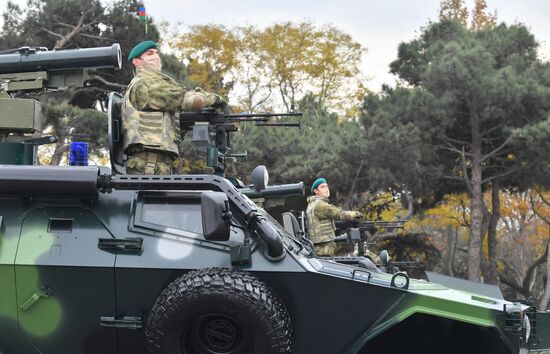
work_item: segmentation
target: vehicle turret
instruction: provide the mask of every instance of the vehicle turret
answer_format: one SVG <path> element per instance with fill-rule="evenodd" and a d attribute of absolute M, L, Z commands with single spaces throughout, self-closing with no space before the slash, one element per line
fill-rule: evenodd
<path fill-rule="evenodd" d="M 72 87 L 83 87 L 88 76 L 88 69 L 109 68 L 120 69 L 122 64 L 120 45 L 116 43 L 109 47 L 56 50 L 50 51 L 44 48 L 24 47 L 0 53 L 0 164 L 32 165 L 36 163 L 36 147 L 39 145 L 58 142 L 56 136 L 41 136 L 40 131 L 43 127 L 44 119 L 43 106 L 35 97 L 47 91 L 58 90 L 65 90 Z"/>

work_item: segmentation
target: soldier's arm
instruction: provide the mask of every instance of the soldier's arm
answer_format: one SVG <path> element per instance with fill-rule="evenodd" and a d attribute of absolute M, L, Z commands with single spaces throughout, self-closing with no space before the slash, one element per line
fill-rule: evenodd
<path fill-rule="evenodd" d="M 352 211 L 343 210 L 343 209 L 335 206 L 328 203 L 321 202 L 316 206 L 315 210 L 315 214 L 320 220 L 324 219 L 343 220 L 351 220 L 362 217 L 362 214 L 358 212 Z"/>
<path fill-rule="evenodd" d="M 136 109 L 146 111 L 166 111 L 170 112 L 179 111 L 182 109 L 184 94 L 189 91 L 185 87 L 181 85 L 160 80 L 151 80 L 143 78 L 132 87 L 129 95 L 129 99 Z"/>
<path fill-rule="evenodd" d="M 339 220 L 341 215 L 343 211 L 342 209 L 331 204 L 324 202 L 320 202 L 315 208 L 314 212 L 316 217 L 320 219 L 321 220 L 328 219 Z"/>

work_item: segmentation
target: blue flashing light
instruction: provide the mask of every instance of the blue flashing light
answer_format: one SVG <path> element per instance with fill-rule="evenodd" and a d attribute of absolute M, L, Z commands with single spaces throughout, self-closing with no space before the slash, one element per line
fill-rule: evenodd
<path fill-rule="evenodd" d="M 69 149 L 69 166 L 88 166 L 88 142 L 71 142 Z"/>

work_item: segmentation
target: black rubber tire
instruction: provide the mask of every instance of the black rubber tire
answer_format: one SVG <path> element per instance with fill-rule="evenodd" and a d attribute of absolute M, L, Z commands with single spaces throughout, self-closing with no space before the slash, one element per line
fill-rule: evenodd
<path fill-rule="evenodd" d="M 292 331 L 290 318 L 282 302 L 269 286 L 249 273 L 216 268 L 208 268 L 187 273 L 168 285 L 157 299 L 148 318 L 145 332 L 148 352 L 153 353 L 186 354 L 256 354 L 290 353 Z"/>

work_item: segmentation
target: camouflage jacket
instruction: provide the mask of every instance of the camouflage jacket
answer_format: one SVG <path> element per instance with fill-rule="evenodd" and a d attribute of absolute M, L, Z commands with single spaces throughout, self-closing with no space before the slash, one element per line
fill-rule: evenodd
<path fill-rule="evenodd" d="M 346 211 L 329 203 L 327 198 L 324 198 L 316 196 L 311 196 L 307 198 L 308 206 L 306 210 L 308 230 L 307 230 L 309 238 L 311 239 L 313 243 L 319 243 L 333 241 L 335 234 L 334 220 L 351 220 L 355 217 L 356 213 L 352 211 Z"/>
<path fill-rule="evenodd" d="M 220 96 L 216 94 L 206 92 L 199 88 L 191 90 L 180 84 L 170 77 L 160 72 L 143 67 L 138 67 L 136 71 L 136 75 L 130 84 L 131 88 L 129 94 L 129 98 L 133 106 L 140 111 L 159 111 L 170 112 L 198 110 L 203 107 L 220 106 L 225 105 L 225 100 Z M 190 100 L 198 95 L 202 97 L 202 107 L 194 106 Z"/>
<path fill-rule="evenodd" d="M 225 101 L 217 95 L 198 90 L 190 90 L 178 83 L 172 78 L 157 71 L 142 67 L 138 67 L 134 78 L 129 85 L 122 106 L 124 145 L 125 152 L 130 155 L 140 151 L 151 151 L 163 153 L 174 157 L 178 156 L 178 146 L 181 141 L 181 135 L 178 119 L 174 113 L 182 110 L 199 109 L 206 106 L 222 105 Z"/>

